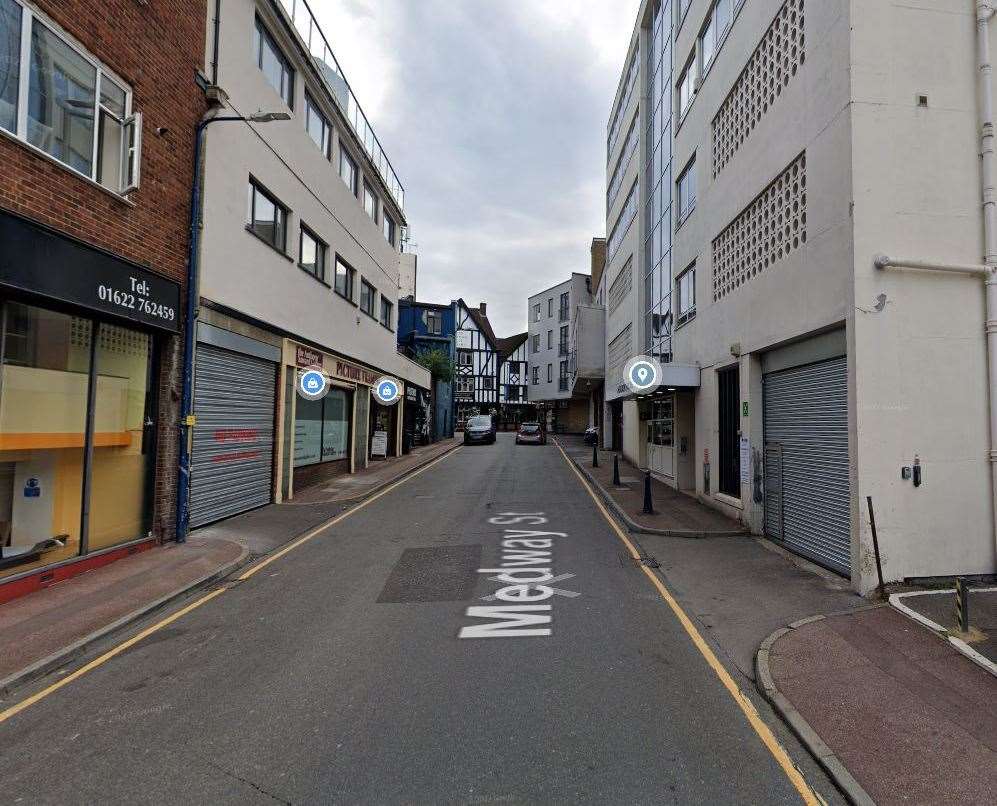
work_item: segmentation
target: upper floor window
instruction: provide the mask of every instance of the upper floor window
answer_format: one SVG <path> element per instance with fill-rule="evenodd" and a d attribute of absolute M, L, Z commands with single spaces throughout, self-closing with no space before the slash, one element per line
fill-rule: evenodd
<path fill-rule="evenodd" d="M 552 349 L 553 345 L 553 331 L 548 329 L 546 343 L 547 349 Z"/>
<path fill-rule="evenodd" d="M 559 307 L 559 321 L 567 321 L 569 314 L 569 292 L 564 292 L 560 294 Z"/>
<path fill-rule="evenodd" d="M 260 238 L 281 252 L 286 252 L 286 233 L 287 209 L 275 198 L 254 181 L 250 179 L 249 190 L 249 218 L 248 229 Z"/>
<path fill-rule="evenodd" d="M 395 222 L 390 215 L 383 211 L 382 216 L 382 230 L 385 237 L 389 244 L 395 247 L 396 230 L 396 226 Z"/>
<path fill-rule="evenodd" d="M 352 302 L 354 293 L 355 277 L 356 273 L 354 269 L 337 256 L 336 261 L 336 274 L 334 284 L 334 290 L 343 297 Z"/>
<path fill-rule="evenodd" d="M 691 104 L 696 91 L 695 80 L 696 82 L 696 61 L 694 53 L 680 75 L 677 86 L 679 119 L 683 117 Z"/>
<path fill-rule="evenodd" d="M 534 354 L 539 353 L 540 349 L 540 334 L 534 334 L 532 337 L 532 351 Z"/>
<path fill-rule="evenodd" d="M 306 129 L 309 135 L 328 159 L 331 153 L 331 126 L 328 120 L 320 110 L 310 94 L 306 92 L 305 96 L 306 114 Z"/>
<path fill-rule="evenodd" d="M 142 115 L 132 112 L 132 93 L 99 62 L 74 43 L 55 32 L 41 15 L 16 0 L 0 0 L 0 127 L 79 173 L 123 196 L 139 188 Z"/>
<path fill-rule="evenodd" d="M 308 228 L 302 224 L 300 232 L 300 244 L 299 263 L 300 267 L 320 280 L 325 282 L 325 269 L 328 246 Z"/>
<path fill-rule="evenodd" d="M 490 376 L 483 376 L 482 379 L 482 390 L 494 390 L 494 379 Z"/>
<path fill-rule="evenodd" d="M 539 322 L 541 317 L 541 308 L 540 303 L 536 303 L 533 307 L 533 322 Z"/>
<path fill-rule="evenodd" d="M 364 208 L 367 213 L 375 222 L 377 221 L 378 201 L 377 196 L 369 184 L 365 180 L 363 190 L 364 194 L 363 198 Z"/>
<path fill-rule="evenodd" d="M 534 385 L 539 384 L 539 366 L 534 365 L 532 368 L 532 382 Z"/>
<path fill-rule="evenodd" d="M 695 283 L 695 262 L 679 276 L 676 281 L 676 291 L 678 311 L 677 324 L 681 324 L 695 316 L 696 310 Z"/>
<path fill-rule="evenodd" d="M 360 309 L 372 318 L 375 316 L 375 305 L 377 294 L 376 290 L 373 285 L 362 279 L 360 293 Z"/>
<path fill-rule="evenodd" d="M 442 335 L 442 314 L 438 311 L 427 311 L 426 318 L 427 332 L 431 335 Z"/>
<path fill-rule="evenodd" d="M 356 162 L 342 146 L 340 146 L 340 157 L 339 172 L 341 177 L 354 196 L 356 196 L 358 191 L 358 171 Z"/>
<path fill-rule="evenodd" d="M 472 366 L 472 351 L 463 349 L 457 351 L 458 365 L 461 366 Z"/>
<path fill-rule="evenodd" d="M 700 50 L 701 74 L 705 75 L 711 64 L 733 20 L 733 13 L 735 0 L 717 0 L 712 7 L 700 36 Z"/>
<path fill-rule="evenodd" d="M 550 362 L 547 365 L 547 383 L 551 383 L 553 379 L 553 366 Z"/>
<path fill-rule="evenodd" d="M 393 303 L 385 298 L 382 293 L 381 297 L 380 312 L 380 321 L 383 326 L 389 329 L 393 329 Z"/>
<path fill-rule="evenodd" d="M 693 157 L 682 172 L 676 182 L 677 192 L 677 224 L 681 224 L 695 208 L 696 200 L 695 157 Z"/>
<path fill-rule="evenodd" d="M 548 298 L 547 313 L 547 317 L 549 318 L 553 316 L 553 298 Z"/>
<path fill-rule="evenodd" d="M 294 84 L 294 71 L 289 62 L 261 21 L 257 17 L 254 32 L 254 48 L 257 67 L 262 71 L 268 82 L 278 93 L 289 108 L 293 108 Z"/>

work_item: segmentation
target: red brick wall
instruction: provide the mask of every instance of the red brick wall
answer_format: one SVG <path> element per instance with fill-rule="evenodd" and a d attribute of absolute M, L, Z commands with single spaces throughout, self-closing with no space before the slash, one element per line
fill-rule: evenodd
<path fill-rule="evenodd" d="M 0 138 L 0 206 L 112 252 L 182 284 L 186 271 L 194 129 L 207 107 L 195 79 L 196 70 L 203 69 L 206 16 L 206 0 L 48 0 L 35 0 L 34 4 L 129 85 L 133 92 L 133 110 L 143 112 L 143 139 L 140 189 L 129 197 L 133 205 L 102 191 L 68 169 L 53 163 L 5 136 Z M 161 338 L 161 370 L 158 380 L 159 418 L 154 529 L 157 537 L 171 538 L 174 519 L 182 338 Z M 169 131 L 157 136 L 160 126 Z"/>

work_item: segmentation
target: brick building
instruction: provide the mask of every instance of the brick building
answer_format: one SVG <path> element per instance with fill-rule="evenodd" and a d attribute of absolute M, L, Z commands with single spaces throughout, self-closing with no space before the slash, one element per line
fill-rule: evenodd
<path fill-rule="evenodd" d="M 0 289 L 0 601 L 166 539 L 173 534 L 182 353 L 183 280 L 185 275 L 195 126 L 207 108 L 196 75 L 203 66 L 206 13 L 204 1 L 143 3 L 136 0 L 0 0 Z"/>

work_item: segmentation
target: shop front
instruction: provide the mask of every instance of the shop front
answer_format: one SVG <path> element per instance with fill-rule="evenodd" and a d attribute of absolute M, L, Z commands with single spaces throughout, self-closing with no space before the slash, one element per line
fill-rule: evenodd
<path fill-rule="evenodd" d="M 409 382 L 406 386 L 403 429 L 403 451 L 408 447 L 428 444 L 433 441 L 432 432 L 432 422 L 433 404 L 430 392 Z"/>
<path fill-rule="evenodd" d="M 44 583 L 71 575 L 88 558 L 91 565 L 110 558 L 109 553 L 151 542 L 157 497 L 155 491 L 160 355 L 180 330 L 180 286 L 141 267 L 22 218 L 0 212 L 0 472 L 0 584 L 44 570 Z"/>

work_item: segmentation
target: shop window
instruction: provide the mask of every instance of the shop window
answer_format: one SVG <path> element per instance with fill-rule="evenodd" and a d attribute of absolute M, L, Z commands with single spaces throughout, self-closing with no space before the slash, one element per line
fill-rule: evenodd
<path fill-rule="evenodd" d="M 307 400 L 297 396 L 295 403 L 295 423 L 294 468 L 327 462 L 349 459 L 349 434 L 351 418 L 350 394 L 342 389 L 332 388 L 323 400 Z"/>
<path fill-rule="evenodd" d="M 115 325 L 99 324 L 95 354 L 96 373 L 88 546 L 92 551 L 148 535 L 151 529 L 151 477 L 154 467 L 154 425 L 151 394 L 152 339 L 148 334 Z"/>
<path fill-rule="evenodd" d="M 91 353 L 92 323 L 88 320 L 25 305 L 8 303 L 2 309 L 3 361 L 0 370 L 0 578 L 77 556 L 82 550 L 81 517 L 84 448 Z"/>
<path fill-rule="evenodd" d="M 673 446 L 673 429 L 674 425 L 673 410 L 673 400 L 669 398 L 663 400 L 655 400 L 650 405 L 650 418 L 647 422 L 647 442 L 650 444 L 665 447 Z"/>

